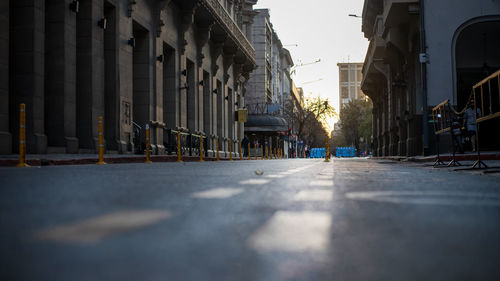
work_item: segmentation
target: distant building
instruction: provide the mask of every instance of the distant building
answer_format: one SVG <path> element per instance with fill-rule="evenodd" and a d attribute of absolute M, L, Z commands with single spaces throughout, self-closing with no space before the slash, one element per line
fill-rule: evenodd
<path fill-rule="evenodd" d="M 291 68 L 294 64 L 289 51 L 284 48 L 277 34 L 274 30 L 270 18 L 269 9 L 256 9 L 252 26 L 251 41 L 255 49 L 255 58 L 258 67 L 250 76 L 246 86 L 245 101 L 245 105 L 248 109 L 249 116 L 245 128 L 245 132 L 252 142 L 256 142 L 270 146 L 274 148 L 281 148 L 285 150 L 285 156 L 287 155 L 290 147 L 290 140 L 287 135 L 291 124 L 285 115 L 284 108 L 290 102 L 299 105 L 300 94 L 294 86 L 290 74 Z"/>
<path fill-rule="evenodd" d="M 339 90 L 340 112 L 344 106 L 351 101 L 359 99 L 363 99 L 367 98 L 361 89 L 361 83 L 363 78 L 362 71 L 363 67 L 363 63 L 338 63 L 339 71 Z"/>

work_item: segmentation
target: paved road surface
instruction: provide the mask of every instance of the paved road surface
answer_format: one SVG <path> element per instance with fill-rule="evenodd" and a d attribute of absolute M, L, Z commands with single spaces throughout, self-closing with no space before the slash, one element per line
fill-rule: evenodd
<path fill-rule="evenodd" d="M 391 280 L 500 280 L 500 179 L 496 177 L 454 173 L 407 164 L 369 160 L 336 160 L 332 163 L 325 163 L 320 160 L 288 160 L 284 161 L 255 161 L 208 163 L 165 163 L 149 165 L 139 164 L 70 166 L 21 169 L 0 167 L 0 280 L 101 281 L 163 281 L 167 280 L 180 281 L 340 280 L 344 281 Z M 264 170 L 264 175 L 256 175 L 255 170 Z"/>

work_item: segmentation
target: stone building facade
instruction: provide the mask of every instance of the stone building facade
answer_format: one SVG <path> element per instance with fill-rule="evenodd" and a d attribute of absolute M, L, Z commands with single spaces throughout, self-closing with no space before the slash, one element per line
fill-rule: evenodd
<path fill-rule="evenodd" d="M 258 0 L 5 0 L 0 3 L 0 154 L 17 152 L 18 118 L 18 105 L 25 102 L 27 109 L 27 145 L 29 153 L 78 153 L 95 151 L 98 137 L 98 117 L 103 116 L 106 148 L 109 152 L 131 153 L 135 143 L 143 141 L 144 135 L 134 137 L 134 132 L 148 124 L 152 126 L 152 147 L 155 153 L 164 154 L 166 137 L 165 128 L 185 128 L 192 132 L 202 132 L 209 136 L 209 149 L 214 149 L 213 139 L 217 136 L 221 141 L 221 149 L 227 150 L 228 140 L 242 139 L 244 124 L 236 122 L 234 112 L 244 104 L 245 86 L 251 72 L 256 66 L 254 49 L 248 39 L 254 14 L 252 7 Z"/>
<path fill-rule="evenodd" d="M 409 0 L 405 1 L 385 0 L 365 0 L 364 5 L 362 30 L 370 42 L 363 69 L 362 90 L 372 99 L 374 106 L 373 140 L 375 155 L 379 156 L 394 155 L 410 156 L 428 154 L 436 151 L 431 120 L 431 109 L 448 98 L 459 111 L 465 106 L 470 97 L 472 86 L 500 68 L 500 19 L 500 2 L 488 0 L 469 1 L 465 0 Z M 497 120 L 489 124 L 485 124 L 481 129 L 484 134 L 491 134 L 482 140 L 487 148 L 489 141 L 499 141 L 492 128 L 499 125 Z"/>
<path fill-rule="evenodd" d="M 289 126 L 289 122 L 285 117 L 284 109 L 288 102 L 293 102 L 292 80 L 290 74 L 291 67 L 294 65 L 293 60 L 288 50 L 284 48 L 277 34 L 274 30 L 270 18 L 270 13 L 268 9 L 257 9 L 252 28 L 252 34 L 251 41 L 256 51 L 256 56 L 257 69 L 251 73 L 247 86 L 247 90 L 245 98 L 246 105 L 249 111 L 249 122 L 252 126 L 247 127 L 245 131 L 249 136 L 262 143 L 267 143 L 272 146 L 283 148 L 287 157 L 290 145 L 289 139 L 285 136 Z"/>

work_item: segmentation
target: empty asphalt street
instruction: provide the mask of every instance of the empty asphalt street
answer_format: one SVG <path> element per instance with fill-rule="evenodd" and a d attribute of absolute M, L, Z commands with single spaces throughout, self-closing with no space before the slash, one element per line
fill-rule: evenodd
<path fill-rule="evenodd" d="M 119 164 L 111 165 L 49 166 L 26 168 L 0 168 L 0 281 L 61 281 L 211 281 L 338 280 L 342 281 L 395 280 L 450 280 L 457 281 L 500 280 L 500 180 L 499 176 L 465 173 L 431 168 L 416 164 L 366 159 L 336 159 L 328 163 L 318 160 L 299 159 L 192 163 Z"/>

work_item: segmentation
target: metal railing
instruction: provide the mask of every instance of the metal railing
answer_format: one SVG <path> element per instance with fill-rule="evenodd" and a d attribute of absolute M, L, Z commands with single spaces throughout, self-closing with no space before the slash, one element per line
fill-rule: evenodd
<path fill-rule="evenodd" d="M 145 142 L 142 141 L 142 126 L 135 122 L 132 122 L 133 128 L 133 142 L 134 146 L 133 149 L 133 153 L 138 154 L 143 154 L 145 150 Z"/>
<path fill-rule="evenodd" d="M 478 158 L 471 168 L 489 168 L 481 159 L 479 131 L 479 125 L 480 123 L 500 117 L 500 70 L 499 70 L 473 86 L 474 112 L 476 123 L 476 149 Z M 478 104 L 480 104 L 480 112 L 478 112 Z"/>
<path fill-rule="evenodd" d="M 451 105 L 449 100 L 445 100 L 445 101 L 438 105 L 432 109 L 432 114 L 434 130 L 436 137 L 437 156 L 433 167 L 445 166 L 449 167 L 454 166 L 462 166 L 456 159 L 456 153 L 458 142 L 457 144 L 456 134 L 454 129 L 454 125 L 457 121 L 458 118 L 455 114 L 455 112 Z M 440 136 L 449 132 L 451 136 L 452 150 L 452 159 L 447 165 L 442 161 L 440 153 Z"/>
<path fill-rule="evenodd" d="M 500 70 L 499 70 L 474 86 L 473 89 L 474 94 L 475 110 L 477 113 L 477 106 L 479 101 L 481 105 L 480 107 L 482 116 L 476 116 L 477 123 L 484 122 L 496 118 L 500 117 Z"/>
<path fill-rule="evenodd" d="M 181 155 L 192 156 L 200 156 L 201 153 L 207 157 L 208 153 L 207 136 L 200 132 L 194 133 L 189 132 L 189 130 L 182 128 L 171 129 L 165 128 L 166 138 L 164 134 L 164 144 L 167 155 L 176 155 L 178 150 L 179 144 L 178 139 L 178 135 L 180 135 L 180 147 Z M 200 151 L 201 147 L 199 142 L 203 142 L 203 151 Z"/>

